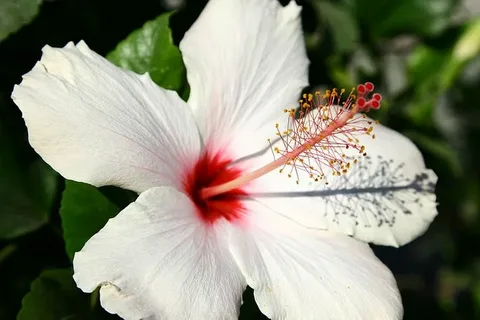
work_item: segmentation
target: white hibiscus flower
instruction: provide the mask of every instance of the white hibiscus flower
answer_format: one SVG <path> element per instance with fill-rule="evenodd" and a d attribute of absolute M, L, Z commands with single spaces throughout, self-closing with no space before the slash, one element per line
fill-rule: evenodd
<path fill-rule="evenodd" d="M 90 239 L 74 259 L 74 280 L 83 291 L 91 292 L 100 285 L 101 304 L 108 311 L 127 319 L 234 319 L 238 317 L 244 289 L 248 285 L 253 288 L 258 306 L 265 315 L 273 319 L 400 319 L 403 314 L 401 300 L 393 275 L 374 255 L 366 242 L 398 246 L 408 242 L 424 232 L 436 214 L 433 188 L 437 177 L 425 167 L 420 152 L 405 137 L 380 125 L 375 126 L 376 140 L 369 135 L 353 136 L 362 126 L 344 115 L 370 103 L 366 100 L 336 108 L 330 100 L 327 110 L 320 109 L 310 114 L 304 129 L 282 110 L 296 105 L 300 90 L 307 85 L 307 61 L 300 21 L 300 9 L 293 1 L 284 8 L 274 0 L 211 0 L 180 44 L 191 90 L 188 103 L 183 102 L 176 93 L 156 86 L 147 74 L 140 76 L 115 66 L 89 49 L 84 42 L 58 49 L 45 46 L 41 59 L 14 90 L 12 97 L 21 110 L 28 128 L 30 143 L 43 159 L 66 178 L 98 186 L 113 185 L 138 192 L 140 196 Z M 275 134 L 275 122 L 288 133 L 272 141 L 272 149 L 284 155 L 319 134 L 317 130 L 327 130 L 321 144 L 309 147 L 289 160 L 291 173 L 279 174 L 272 160 L 267 138 Z M 356 152 L 365 153 L 364 146 L 369 154 L 343 174 L 342 161 Z M 324 178 L 321 166 L 301 165 L 311 160 L 335 173 L 327 185 L 313 180 Z M 339 128 L 320 125 L 333 115 Z M 296 129 L 298 142 L 289 140 L 289 129 Z M 336 152 L 347 145 L 351 147 L 346 155 Z M 339 135 L 354 137 L 345 142 Z M 316 155 L 310 147 L 320 148 Z M 297 185 L 287 174 L 300 181 Z"/>

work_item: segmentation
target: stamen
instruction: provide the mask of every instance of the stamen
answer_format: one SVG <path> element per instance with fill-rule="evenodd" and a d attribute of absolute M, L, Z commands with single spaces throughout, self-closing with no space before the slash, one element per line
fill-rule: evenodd
<path fill-rule="evenodd" d="M 299 171 L 305 171 L 312 180 L 328 183 L 327 179 L 328 175 L 339 176 L 348 172 L 352 165 L 356 163 L 361 156 L 366 156 L 365 146 L 361 145 L 357 136 L 366 134 L 373 136 L 373 123 L 366 118 L 365 114 L 359 114 L 358 111 L 367 111 L 371 108 L 380 108 L 381 94 L 373 94 L 370 99 L 367 95 L 375 89 L 372 83 L 368 82 L 357 87 L 358 98 L 354 94 L 354 88 L 344 100 L 345 90 L 327 90 L 323 93 L 317 91 L 314 95 L 305 93 L 299 101 L 300 107 L 297 112 L 298 116 L 295 115 L 295 109 L 285 110 L 289 118 L 286 129 L 280 130 L 277 126 L 277 135 L 282 143 L 284 148 L 273 147 L 274 158 L 285 156 L 306 144 L 307 148 L 299 156 L 290 158 L 280 169 L 281 173 L 286 172 L 288 177 L 296 176 L 296 183 L 299 183 Z M 313 144 L 309 143 L 320 133 L 326 131 L 328 127 L 336 123 L 340 126 L 328 135 L 324 136 L 321 143 Z M 345 114 L 352 116 L 345 121 L 341 119 Z M 358 150 L 357 154 L 352 155 L 351 150 Z"/>
<path fill-rule="evenodd" d="M 282 148 L 272 145 L 272 141 L 268 138 L 274 157 L 274 161 L 256 170 L 229 182 L 202 190 L 202 195 L 205 199 L 237 188 L 278 168 L 280 173 L 287 173 L 288 177 L 296 176 L 296 183 L 299 183 L 299 170 L 306 171 L 311 179 L 315 181 L 326 181 L 327 171 L 331 172 L 333 176 L 339 176 L 348 172 L 351 166 L 358 162 L 358 157 L 367 156 L 365 146 L 361 145 L 357 135 L 369 135 L 374 139 L 373 128 L 374 122 L 370 121 L 363 112 L 380 108 L 382 97 L 379 93 L 372 94 L 375 86 L 370 82 L 356 86 L 356 94 L 354 89 L 344 98 L 345 90 L 327 90 L 322 94 L 319 90 L 313 94 L 304 94 L 300 100 L 298 109 L 285 109 L 284 112 L 288 115 L 287 127 L 282 129 L 279 124 L 275 124 L 277 138 L 284 144 Z M 355 155 L 346 155 L 348 149 L 357 151 Z"/>

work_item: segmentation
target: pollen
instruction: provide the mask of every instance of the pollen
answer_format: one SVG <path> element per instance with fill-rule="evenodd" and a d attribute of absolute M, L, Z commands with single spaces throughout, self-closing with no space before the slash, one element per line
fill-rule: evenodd
<path fill-rule="evenodd" d="M 365 145 L 361 144 L 359 136 L 366 135 L 374 139 L 374 126 L 379 121 L 371 121 L 364 113 L 372 109 L 380 109 L 382 96 L 374 92 L 374 86 L 370 81 L 353 88 L 347 95 L 345 89 L 336 89 L 321 91 L 303 95 L 299 102 L 299 109 L 284 109 L 285 113 L 288 119 L 285 129 L 276 124 L 276 139 L 282 142 L 271 146 L 274 158 L 285 158 L 284 163 L 280 171 L 286 173 L 288 177 L 296 176 L 296 183 L 300 180 L 299 172 L 304 170 L 312 181 L 322 181 L 328 185 L 327 176 L 340 176 L 348 173 L 352 166 L 358 163 L 359 158 L 367 156 Z"/>

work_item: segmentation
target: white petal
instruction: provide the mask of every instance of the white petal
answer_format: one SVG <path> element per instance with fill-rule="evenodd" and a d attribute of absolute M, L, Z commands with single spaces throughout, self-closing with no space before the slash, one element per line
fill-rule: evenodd
<path fill-rule="evenodd" d="M 292 178 L 288 178 L 286 173 L 281 174 L 277 170 L 256 181 L 251 191 L 256 199 L 272 209 L 308 227 L 334 231 L 350 235 L 362 241 L 385 245 L 398 246 L 406 244 L 425 232 L 437 213 L 434 189 L 437 179 L 433 171 L 426 169 L 421 153 L 412 142 L 400 134 L 381 125 L 376 125 L 374 130 L 376 140 L 367 135 L 360 137 L 361 143 L 366 146 L 367 157 L 361 158 L 358 164 L 352 166 L 349 172 L 339 177 L 327 175 L 328 186 L 323 181 L 313 182 L 305 171 L 299 171 L 299 185 L 296 184 L 296 171 L 292 172 Z M 272 155 L 264 154 L 261 158 L 253 160 L 257 166 L 272 160 Z M 358 155 L 358 151 L 350 150 Z M 288 171 L 288 167 L 283 171 Z"/>
<path fill-rule="evenodd" d="M 236 158 L 258 151 L 259 147 L 265 146 L 269 134 L 275 131 L 275 122 L 283 118 L 283 109 L 295 106 L 301 89 L 308 84 L 308 60 L 306 56 L 300 18 L 300 8 L 293 0 L 284 8 L 275 0 L 211 0 L 198 19 L 186 34 L 180 45 L 187 71 L 187 75 L 191 90 L 188 102 L 193 109 L 206 142 L 213 150 L 231 148 Z"/>
<path fill-rule="evenodd" d="M 43 159 L 66 178 L 99 186 L 106 185 L 115 185 L 140 192 L 154 186 L 169 185 L 180 187 L 179 173 L 195 161 L 200 149 L 200 140 L 196 124 L 190 109 L 175 92 L 161 89 L 145 74 L 141 76 L 115 66 L 88 48 L 83 41 L 76 46 L 70 43 L 63 49 L 44 47 L 42 58 L 29 73 L 24 76 L 21 84 L 16 86 L 11 96 L 21 110 L 27 126 L 30 143 Z"/>
<path fill-rule="evenodd" d="M 231 250 L 250 287 L 254 289 L 255 299 L 261 311 L 271 319 L 295 320 L 338 319 L 354 320 L 356 319 L 381 320 L 402 319 L 403 309 L 396 283 L 391 273 L 374 255 L 368 245 L 343 235 L 332 232 L 307 229 L 279 216 L 257 203 L 250 206 L 253 213 L 247 226 L 233 232 Z"/>
<path fill-rule="evenodd" d="M 193 204 L 186 196 L 171 188 L 164 187 L 150 189 L 140 195 L 136 202 L 130 205 L 107 223 L 105 227 L 88 241 L 82 250 L 74 255 L 74 278 L 78 286 L 85 292 L 92 292 L 96 287 L 101 285 L 100 293 L 102 306 L 111 313 L 115 313 L 125 319 L 237 319 L 241 301 L 242 293 L 245 288 L 245 281 L 228 251 L 224 246 L 229 241 L 221 225 L 207 226 L 197 217 Z"/>

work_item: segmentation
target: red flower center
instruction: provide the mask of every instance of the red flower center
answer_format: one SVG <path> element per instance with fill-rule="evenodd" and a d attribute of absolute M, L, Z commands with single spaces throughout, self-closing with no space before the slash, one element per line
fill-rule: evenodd
<path fill-rule="evenodd" d="M 237 178 L 243 174 L 241 170 L 232 166 L 227 166 L 231 163 L 231 159 L 222 158 L 219 153 L 213 155 L 206 151 L 203 156 L 201 156 L 196 164 L 187 174 L 184 181 L 184 187 L 187 194 L 195 204 L 198 213 L 201 219 L 207 223 L 212 224 L 220 218 L 224 218 L 229 221 L 239 220 L 246 210 L 242 203 L 241 198 L 248 194 L 242 189 L 238 188 L 206 199 L 201 196 L 201 189 L 223 184 Z"/>

